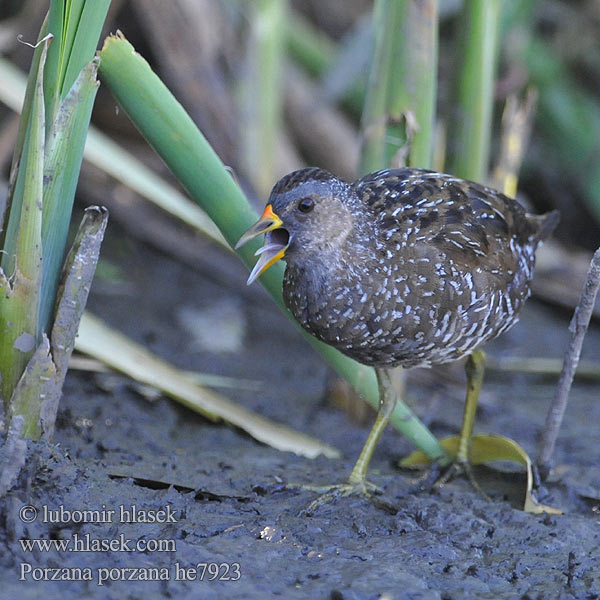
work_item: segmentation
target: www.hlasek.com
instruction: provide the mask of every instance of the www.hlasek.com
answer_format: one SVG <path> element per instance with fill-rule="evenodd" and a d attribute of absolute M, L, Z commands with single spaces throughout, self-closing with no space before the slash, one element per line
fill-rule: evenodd
<path fill-rule="evenodd" d="M 46 567 L 36 566 L 29 562 L 22 562 L 19 566 L 19 581 L 95 581 L 99 585 L 114 581 L 163 581 L 168 580 L 191 581 L 236 581 L 241 578 L 240 563 L 199 562 L 193 565 L 183 565 L 177 562 L 168 567 Z M 177 519 L 170 506 L 159 509 L 142 509 L 135 505 L 120 505 L 115 510 L 102 505 L 101 509 L 72 510 L 61 506 L 54 508 L 43 506 L 39 509 L 31 505 L 25 505 L 19 509 L 19 519 L 25 523 L 31 523 L 37 520 L 47 523 L 78 524 L 145 523 L 176 523 Z M 57 539 L 35 538 L 22 538 L 19 542 L 22 552 L 42 552 L 141 552 L 145 553 L 162 552 L 174 553 L 177 549 L 175 539 L 141 537 L 134 540 L 122 534 L 112 538 L 95 537 L 89 533 L 75 533 L 69 538 Z"/>
<path fill-rule="evenodd" d="M 115 538 L 110 539 L 94 537 L 88 533 L 81 535 L 75 532 L 71 538 L 63 539 L 20 539 L 19 543 L 23 552 L 32 552 L 36 550 L 44 552 L 54 551 L 63 552 L 176 552 L 176 541 L 172 539 L 162 539 L 142 538 L 135 540 L 126 538 L 124 534 L 120 534 Z"/>

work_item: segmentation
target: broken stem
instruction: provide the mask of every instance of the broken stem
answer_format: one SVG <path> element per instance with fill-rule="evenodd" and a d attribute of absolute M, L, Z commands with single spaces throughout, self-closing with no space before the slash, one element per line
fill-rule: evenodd
<path fill-rule="evenodd" d="M 588 328 L 597 293 L 600 286 L 600 247 L 595 253 L 590 264 L 585 285 L 569 327 L 570 337 L 554 399 L 547 415 L 542 437 L 538 459 L 538 468 L 542 479 L 546 479 L 550 471 L 551 460 L 558 434 L 567 405 L 569 393 L 580 356 L 584 338 Z"/>

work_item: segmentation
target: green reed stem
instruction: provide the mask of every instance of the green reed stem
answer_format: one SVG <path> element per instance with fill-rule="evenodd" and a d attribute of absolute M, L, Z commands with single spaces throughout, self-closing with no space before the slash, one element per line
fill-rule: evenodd
<path fill-rule="evenodd" d="M 456 75 L 454 114 L 450 122 L 448 139 L 450 152 L 449 171 L 459 177 L 476 181 L 485 181 L 489 167 L 489 162 L 493 100 L 493 90 L 496 68 L 500 6 L 500 0 L 465 0 L 461 17 L 460 50 L 458 54 L 458 67 Z"/>

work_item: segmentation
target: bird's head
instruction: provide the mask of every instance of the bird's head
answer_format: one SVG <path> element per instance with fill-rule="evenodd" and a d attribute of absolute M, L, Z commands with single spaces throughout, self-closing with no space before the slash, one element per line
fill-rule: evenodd
<path fill-rule="evenodd" d="M 317 168 L 307 168 L 287 174 L 274 187 L 261 218 L 242 235 L 236 245 L 236 249 L 259 235 L 265 234 L 264 244 L 256 253 L 260 257 L 249 277 L 248 284 L 250 284 L 279 259 L 293 260 L 298 256 L 324 262 L 331 259 L 331 254 L 337 251 L 353 229 L 354 219 L 349 192 L 350 186 L 330 173 Z"/>

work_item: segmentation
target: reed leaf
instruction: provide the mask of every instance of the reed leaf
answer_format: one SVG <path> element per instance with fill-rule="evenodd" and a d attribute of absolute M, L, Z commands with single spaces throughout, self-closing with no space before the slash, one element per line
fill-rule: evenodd
<path fill-rule="evenodd" d="M 48 31 L 53 34 L 55 39 L 49 52 L 44 91 L 47 104 L 46 111 L 48 128 L 54 122 L 61 101 L 68 94 L 83 68 L 93 59 L 104 22 L 111 0 L 52 0 L 48 20 Z"/>
<path fill-rule="evenodd" d="M 330 458 L 340 457 L 339 451 L 326 443 L 269 420 L 241 406 L 237 405 L 228 398 L 200 386 L 183 372 L 149 352 L 146 348 L 132 341 L 106 325 L 101 320 L 86 312 L 81 322 L 80 334 L 77 340 L 77 349 L 100 360 L 116 370 L 124 373 L 137 381 L 160 390 L 188 408 L 214 421 L 222 419 L 242 429 L 258 440 L 282 451 L 289 451 L 312 458 L 322 454 Z"/>
<path fill-rule="evenodd" d="M 42 241 L 43 247 L 43 268 L 42 293 L 40 306 L 39 331 L 48 331 L 51 325 L 59 277 L 63 262 L 73 205 L 91 113 L 99 83 L 96 78 L 97 68 L 97 61 L 92 61 L 83 68 L 69 91 L 60 102 L 54 121 L 49 129 L 45 152 Z"/>
<path fill-rule="evenodd" d="M 52 434 L 66 367 L 76 332 L 94 271 L 102 233 L 97 238 L 96 255 L 88 243 L 78 255 L 87 268 L 79 272 L 76 264 L 67 263 L 70 269 L 62 278 L 69 289 L 63 289 L 57 310 L 62 322 L 58 330 L 52 327 L 74 198 L 91 111 L 98 85 L 96 77 L 97 63 L 93 59 L 99 35 L 110 0 L 51 0 L 49 15 L 44 21 L 34 52 L 11 171 L 8 201 L 0 207 L 2 219 L 0 287 L 0 392 L 7 418 L 23 417 L 23 435 L 38 438 L 43 433 Z M 83 224 L 84 238 L 94 229 Z"/>
<path fill-rule="evenodd" d="M 22 192 L 20 211 L 12 208 L 8 222 L 14 241 L 4 255 L 0 278 L 0 384 L 0 393 L 5 405 L 5 412 L 10 415 L 9 402 L 15 387 L 37 346 L 38 336 L 37 332 L 40 286 L 42 275 L 42 243 L 41 239 L 44 153 L 45 141 L 45 120 L 43 90 L 43 72 L 49 40 L 42 43 L 42 50 L 38 64 L 37 79 L 31 98 L 30 117 L 24 142 L 17 179 L 17 183 Z"/>

